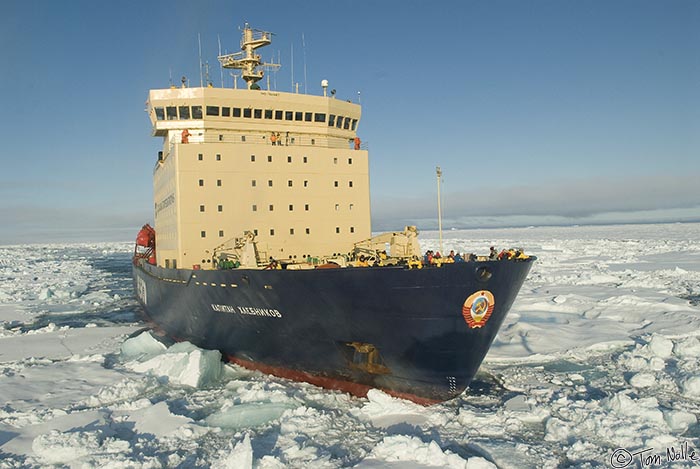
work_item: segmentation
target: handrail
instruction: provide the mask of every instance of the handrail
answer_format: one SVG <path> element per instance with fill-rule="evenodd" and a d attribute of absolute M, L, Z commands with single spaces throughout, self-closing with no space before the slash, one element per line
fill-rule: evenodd
<path fill-rule="evenodd" d="M 320 148 L 343 149 L 354 151 L 354 142 L 349 141 L 345 144 L 345 139 L 339 138 L 333 138 L 333 141 L 327 141 L 325 145 L 318 143 L 318 138 L 315 138 L 315 143 L 311 143 L 311 137 L 306 137 L 302 138 L 296 137 L 293 143 L 276 145 L 271 145 L 267 136 L 257 135 L 253 136 L 245 135 L 245 137 L 258 137 L 255 141 L 246 139 L 245 141 L 240 140 L 241 135 L 236 135 L 237 139 L 230 138 L 221 140 L 210 135 L 200 139 L 201 135 L 193 133 L 190 138 L 190 141 L 185 145 L 194 145 L 212 143 L 223 143 L 228 145 L 232 145 L 258 143 L 263 143 L 275 148 L 280 147 L 307 147 Z M 162 161 L 164 161 L 174 152 L 176 144 L 181 144 L 178 138 L 173 137 L 169 142 L 167 151 L 163 153 Z M 368 146 L 367 142 L 362 142 L 360 146 L 360 150 L 368 151 Z M 153 170 L 154 174 L 159 167 L 160 161 L 156 161 Z"/>
<path fill-rule="evenodd" d="M 269 133 L 246 134 L 242 133 L 230 134 L 218 134 L 212 135 L 211 131 L 204 134 L 201 132 L 193 131 L 190 135 L 188 144 L 191 145 L 213 143 L 236 144 L 265 144 L 274 147 L 310 147 L 354 150 L 354 140 L 339 137 L 317 136 L 302 135 L 296 134 L 287 136 L 286 134 L 280 136 L 280 141 L 274 145 L 270 142 Z M 174 145 L 180 143 L 180 138 L 175 135 L 169 140 L 169 149 L 168 153 L 171 153 Z M 368 151 L 369 147 L 367 142 L 363 141 L 360 146 L 360 150 Z"/>

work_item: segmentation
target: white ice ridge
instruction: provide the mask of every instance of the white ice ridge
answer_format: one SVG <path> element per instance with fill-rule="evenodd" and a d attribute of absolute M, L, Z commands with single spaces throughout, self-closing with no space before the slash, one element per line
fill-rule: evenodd
<path fill-rule="evenodd" d="M 204 350 L 197 347 L 188 342 L 177 343 L 167 348 L 161 347 L 147 330 L 138 336 L 125 341 L 121 349 L 122 356 L 133 359 L 126 362 L 125 366 L 136 372 L 149 373 L 169 383 L 199 388 L 209 385 L 219 380 L 222 374 L 223 367 L 221 352 L 214 350 Z"/>

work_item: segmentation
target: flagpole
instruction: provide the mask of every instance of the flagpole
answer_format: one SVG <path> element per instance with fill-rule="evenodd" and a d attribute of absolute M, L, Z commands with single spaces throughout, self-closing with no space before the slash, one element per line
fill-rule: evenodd
<path fill-rule="evenodd" d="M 439 241 L 439 248 L 441 255 L 443 254 L 442 227 L 441 201 L 440 188 L 441 179 L 442 173 L 441 168 L 438 166 L 436 167 L 437 181 L 438 208 L 438 219 Z"/>

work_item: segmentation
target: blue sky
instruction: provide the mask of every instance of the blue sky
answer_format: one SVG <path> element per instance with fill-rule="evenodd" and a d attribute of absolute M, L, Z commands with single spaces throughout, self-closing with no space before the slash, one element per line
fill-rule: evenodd
<path fill-rule="evenodd" d="M 219 37 L 224 51 L 235 52 L 243 22 L 275 33 L 273 46 L 262 50 L 263 58 L 280 57 L 283 66 L 273 79 L 279 91 L 291 91 L 291 53 L 294 49 L 294 81 L 311 93 L 320 93 L 320 79 L 328 79 L 340 98 L 362 100 L 363 116 L 358 133 L 370 149 L 373 228 L 389 230 L 410 222 L 428 229 L 436 226 L 435 165 L 443 167 L 443 216 L 447 227 L 683 221 L 700 220 L 700 5 L 699 1 L 456 1 L 452 2 L 374 1 L 321 2 L 317 1 L 176 1 L 8 1 L 0 21 L 3 102 L 0 186 L 0 244 L 39 241 L 131 239 L 142 224 L 152 220 L 151 169 L 161 140 L 153 137 L 143 106 L 150 88 L 163 88 L 185 74 L 194 85 L 199 82 L 197 34 L 201 35 L 203 60 L 209 62 L 214 85 L 221 86 L 217 57 Z"/>

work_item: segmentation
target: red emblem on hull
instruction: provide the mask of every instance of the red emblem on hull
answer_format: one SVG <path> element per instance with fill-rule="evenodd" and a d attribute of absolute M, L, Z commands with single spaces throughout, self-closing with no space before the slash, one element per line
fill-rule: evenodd
<path fill-rule="evenodd" d="M 480 328 L 484 326 L 490 317 L 493 311 L 495 303 L 494 297 L 492 293 L 485 290 L 481 290 L 469 296 L 463 305 L 462 312 L 465 320 L 470 328 Z"/>

